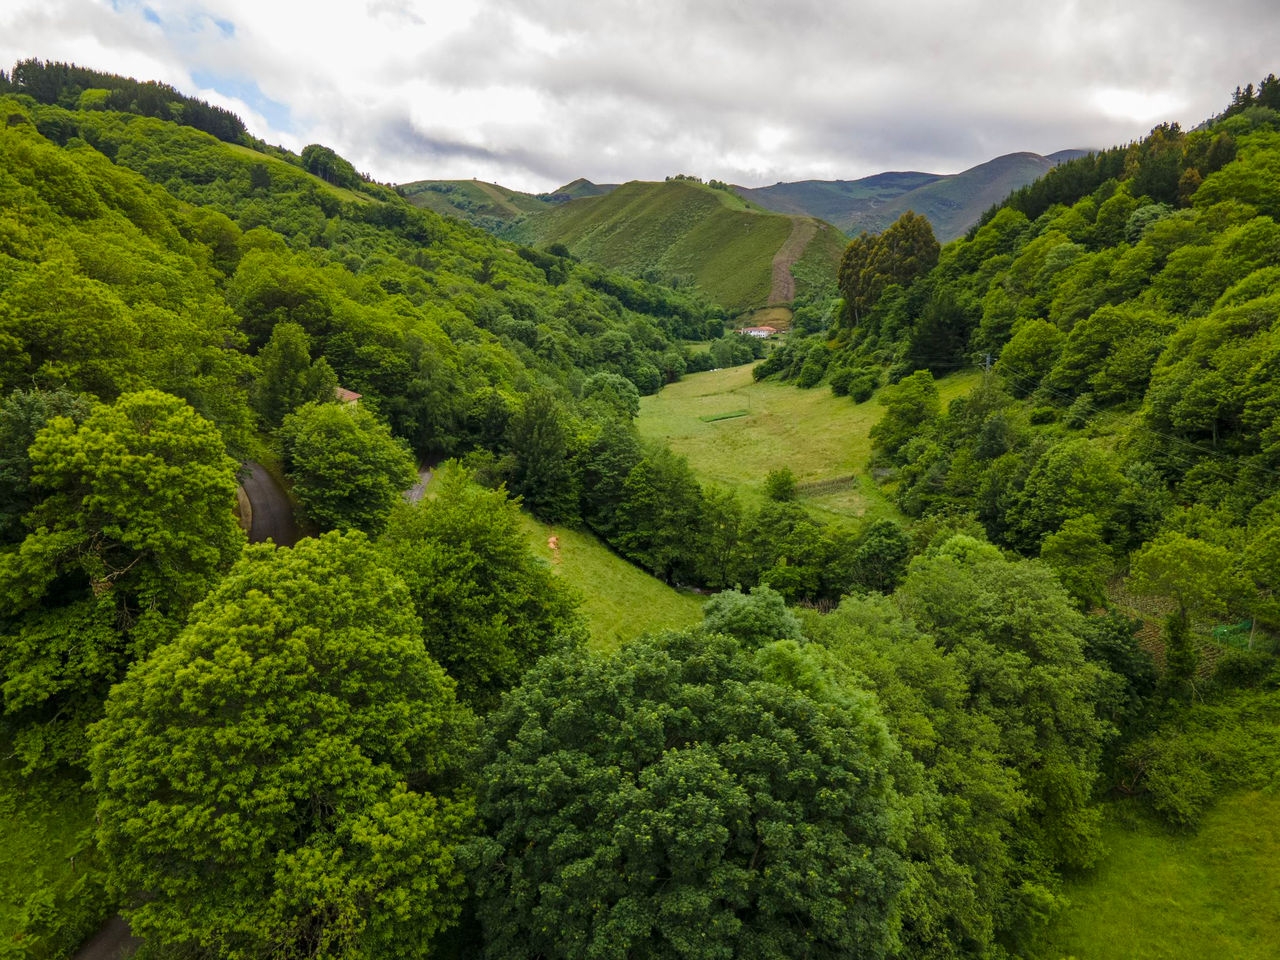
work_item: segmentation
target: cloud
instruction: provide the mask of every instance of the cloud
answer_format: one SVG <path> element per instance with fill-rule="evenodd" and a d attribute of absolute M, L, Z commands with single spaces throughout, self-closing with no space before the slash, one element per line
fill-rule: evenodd
<path fill-rule="evenodd" d="M 584 175 L 602 183 L 688 172 L 750 185 L 804 177 L 852 178 L 891 168 L 954 172 L 1005 152 L 1108 145 L 1133 139 L 1164 119 L 1193 125 L 1224 107 L 1232 89 L 1277 69 L 1272 52 L 1280 47 L 1280 18 L 1264 0 L 1221 0 L 1210 13 L 1192 0 L 1067 0 L 1051 5 L 995 0 L 957 4 L 943 0 L 842 3 L 795 0 L 609 0 L 570 5 L 558 0 L 370 0 L 361 4 L 291 0 L 7 0 L 0 14 L 0 62 L 36 55 L 164 81 L 242 112 L 256 135 L 297 149 L 309 141 L 326 143 L 381 180 L 476 177 L 541 191 Z"/>

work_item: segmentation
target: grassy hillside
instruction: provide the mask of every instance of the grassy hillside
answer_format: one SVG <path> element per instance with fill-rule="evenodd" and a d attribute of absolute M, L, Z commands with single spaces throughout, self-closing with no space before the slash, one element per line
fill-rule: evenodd
<path fill-rule="evenodd" d="M 523 216 L 550 208 L 554 203 L 534 195 L 512 190 L 497 184 L 473 180 L 438 181 L 424 180 L 400 185 L 397 190 L 413 205 L 472 223 L 487 229 L 495 230 Z"/>
<path fill-rule="evenodd" d="M 1209 957 L 1255 960 L 1274 957 L 1280 940 L 1280 797 L 1254 792 L 1225 799 L 1210 814 L 1195 836 L 1173 835 L 1142 820 L 1107 826 L 1104 837 L 1110 852 L 1093 876 L 1067 887 L 1072 906 L 1049 931 L 1039 956 L 1045 960 L 1110 960 L 1119 956 L 1132 960 L 1198 960 Z"/>
<path fill-rule="evenodd" d="M 1062 161 L 1081 155 L 1082 151 L 1066 150 L 1045 157 L 1026 152 L 1002 156 L 951 176 L 917 172 L 887 173 L 852 181 L 803 181 L 756 189 L 737 188 L 741 195 L 768 209 L 794 214 L 805 214 L 829 221 L 851 235 L 866 230 L 877 234 L 909 209 L 928 217 L 939 240 L 945 242 L 962 235 L 985 211 L 1015 190 L 1038 178 Z"/>
<path fill-rule="evenodd" d="M 583 599 L 582 609 L 588 620 L 594 649 L 608 651 L 646 632 L 681 628 L 701 621 L 704 598 L 675 590 L 619 557 L 590 534 L 558 526 L 549 526 L 523 514 L 532 550 L 551 564 L 553 571 L 579 591 Z"/>
<path fill-rule="evenodd" d="M 799 390 L 787 384 L 754 381 L 748 366 L 691 375 L 654 396 L 643 398 L 637 424 L 643 436 L 664 441 L 687 458 L 700 480 L 736 490 L 750 504 L 764 501 L 764 478 L 769 471 L 788 467 L 796 476 L 805 504 L 832 518 L 847 520 L 869 516 L 897 516 L 897 512 L 864 471 L 870 455 L 869 430 L 884 412 L 874 399 L 858 405 L 825 389 Z M 972 389 L 979 375 L 966 373 L 943 379 L 939 385 L 943 403 Z"/>
<path fill-rule="evenodd" d="M 686 181 L 671 181 L 662 183 L 636 182 L 625 184 L 606 195 L 577 200 L 532 216 L 512 229 L 510 236 L 522 242 L 539 245 L 562 242 L 578 257 L 634 273 L 656 270 L 664 275 L 684 278 L 696 284 L 710 299 L 730 310 L 743 311 L 768 303 L 772 287 L 772 260 L 792 232 L 792 218 L 769 213 L 729 192 Z M 833 257 L 829 261 L 829 277 L 834 278 L 837 262 Z"/>

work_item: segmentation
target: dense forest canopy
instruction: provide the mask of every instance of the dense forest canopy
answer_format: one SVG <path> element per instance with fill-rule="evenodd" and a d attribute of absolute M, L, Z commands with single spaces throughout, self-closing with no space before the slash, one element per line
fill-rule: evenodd
<path fill-rule="evenodd" d="M 883 405 L 870 466 L 902 513 L 846 526 L 807 509 L 788 470 L 769 475 L 760 505 L 700 480 L 684 459 L 636 433 L 640 398 L 698 369 L 759 359 L 759 343 L 724 332 L 726 316 L 690 293 L 507 241 L 410 205 L 319 143 L 295 156 L 252 140 L 238 123 L 163 86 L 29 60 L 0 80 L 0 682 L 4 808 L 91 794 L 97 807 L 56 843 L 76 870 L 30 877 L 1 913 L 19 955 L 63 956 L 120 908 L 157 956 L 828 957 L 1003 958 L 1033 955 L 1044 924 L 1064 905 L 1063 882 L 1099 861 L 1104 800 L 1113 789 L 1139 795 L 1166 824 L 1187 830 L 1229 789 L 1272 784 L 1280 762 L 1275 636 L 1280 627 L 1280 327 L 1280 125 L 1274 77 L 1239 92 L 1223 117 L 1191 133 L 1163 125 L 1141 142 L 1068 163 L 1009 200 L 968 237 L 941 248 L 920 216 L 851 243 L 841 273 L 842 301 L 800 304 L 792 337 L 754 370 Z M 515 498 L 539 520 L 582 527 L 664 581 L 717 591 L 700 626 L 638 640 L 607 656 L 593 650 L 573 594 L 528 552 Z M 254 456 L 280 468 L 312 534 L 291 549 L 248 544 L 235 519 L 237 465 Z M 934 377 L 977 361 L 988 369 L 978 388 L 944 408 Z M 421 463 L 448 459 L 422 502 L 401 499 Z M 1158 644 L 1138 645 L 1136 612 L 1158 627 Z"/>

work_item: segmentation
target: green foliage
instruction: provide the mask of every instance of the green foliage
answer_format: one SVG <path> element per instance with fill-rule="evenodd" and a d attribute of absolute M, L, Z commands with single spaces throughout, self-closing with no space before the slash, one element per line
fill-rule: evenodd
<path fill-rule="evenodd" d="M 301 956 L 426 956 L 429 940 L 458 917 L 463 888 L 454 848 L 471 830 L 474 803 L 458 785 L 458 772 L 467 755 L 471 719 L 454 701 L 453 683 L 424 651 L 406 591 L 360 534 L 330 534 L 292 549 L 254 546 L 198 607 L 184 633 L 139 664 L 111 694 L 104 719 L 93 730 L 92 766 L 98 799 L 98 841 L 134 932 L 157 944 L 211 951 L 222 957 Z"/>
<path fill-rule="evenodd" d="M 122 676 L 128 664 L 171 635 L 186 613 L 234 559 L 244 539 L 231 513 L 235 495 L 235 468 L 215 427 L 177 398 L 155 391 L 125 394 L 112 405 L 97 405 L 80 424 L 67 417 L 51 418 L 30 447 L 31 487 L 40 497 L 24 520 L 29 532 L 20 543 L 6 549 L 0 584 L 4 605 L 0 644 L 5 710 L 16 727 L 17 749 L 29 765 L 80 761 L 78 739 L 86 715 L 93 716 L 108 686 Z"/>
<path fill-rule="evenodd" d="M 349 404 L 311 402 L 285 417 L 279 434 L 284 455 L 284 466 L 304 516 L 322 531 L 358 529 L 371 534 L 379 532 L 402 492 L 414 484 L 417 472 L 405 444 L 392 437 L 387 427 L 365 408 Z"/>
<path fill-rule="evenodd" d="M 932 375 L 925 369 L 914 373 L 900 382 L 880 390 L 879 403 L 886 408 L 882 418 L 871 430 L 874 455 L 877 459 L 898 460 L 902 449 L 912 437 L 940 411 L 939 394 Z"/>
<path fill-rule="evenodd" d="M 11 543 L 23 539 L 22 519 L 38 500 L 31 479 L 31 464 L 28 452 L 38 433 L 55 416 L 69 417 L 76 422 L 82 421 L 89 413 L 89 405 L 86 399 L 66 391 L 19 390 L 0 401 L 0 543 Z"/>
<path fill-rule="evenodd" d="M 488 957 L 627 955 L 708 957 L 885 956 L 892 941 L 892 902 L 901 881 L 895 822 L 901 808 L 887 777 L 892 746 L 874 704 L 866 696 L 830 699 L 771 680 L 734 641 L 694 633 L 632 643 L 608 661 L 580 656 L 549 657 L 533 671 L 486 725 L 480 810 L 491 835 L 475 844 L 473 873 Z"/>
<path fill-rule="evenodd" d="M 766 475 L 764 484 L 765 494 L 768 499 L 777 502 L 787 502 L 795 500 L 797 495 L 795 476 L 789 468 L 784 467 L 770 472 Z"/>
<path fill-rule="evenodd" d="M 270 338 L 258 355 L 259 374 L 250 398 L 254 408 L 266 425 L 273 428 L 280 426 L 285 416 L 308 402 L 323 402 L 333 399 L 337 383 L 336 375 L 323 357 L 312 363 L 309 339 L 304 329 L 296 323 L 282 321 L 273 327 Z"/>
<path fill-rule="evenodd" d="M 540 389 L 531 393 L 512 417 L 507 432 L 507 439 L 515 459 L 511 481 L 512 491 L 521 498 L 535 516 L 549 522 L 570 522 L 577 519 L 579 490 L 570 460 L 570 427 L 564 406 L 551 391 Z"/>
<path fill-rule="evenodd" d="M 515 504 L 507 499 L 504 490 L 490 491 L 475 485 L 470 475 L 456 465 L 446 465 L 433 479 L 430 496 L 415 504 L 403 504 L 393 511 L 378 546 L 386 563 L 407 583 L 428 652 L 458 684 L 459 697 L 478 709 L 489 709 L 541 655 L 582 644 L 586 634 L 576 610 L 576 599 L 530 551 Z"/>
<path fill-rule="evenodd" d="M 1040 556 L 1057 574 L 1063 585 L 1084 610 L 1103 605 L 1105 600 L 1106 583 L 1115 566 L 1114 554 L 1105 541 L 1103 524 L 1092 514 L 1082 514 L 1065 520 L 1056 532 L 1046 537 L 1041 545 Z"/>
<path fill-rule="evenodd" d="M 710 634 L 721 634 L 733 637 L 748 649 L 756 649 L 774 641 L 803 639 L 800 623 L 787 608 L 783 596 L 766 586 L 753 587 L 749 595 L 735 590 L 723 590 L 710 599 L 704 607 L 703 630 Z"/>
<path fill-rule="evenodd" d="M 849 244 L 842 257 L 838 277 L 839 288 L 844 298 L 846 323 L 855 327 L 862 324 L 887 287 L 894 284 L 905 286 L 917 277 L 927 273 L 938 261 L 940 247 L 926 218 L 908 211 L 878 237 L 863 233 Z"/>
<path fill-rule="evenodd" d="M 1171 827 L 1193 829 L 1218 798 L 1226 792 L 1242 788 L 1275 789 L 1280 760 L 1280 739 L 1277 735 L 1280 705 L 1280 697 L 1274 689 L 1233 691 L 1207 702 L 1191 702 L 1178 714 L 1129 746 L 1121 759 L 1129 788 L 1142 791 L 1153 810 Z"/>

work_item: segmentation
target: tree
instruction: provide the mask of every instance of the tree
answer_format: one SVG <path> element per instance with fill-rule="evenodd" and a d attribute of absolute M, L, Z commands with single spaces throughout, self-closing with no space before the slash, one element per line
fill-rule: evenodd
<path fill-rule="evenodd" d="M 786 502 L 793 501 L 797 498 L 796 479 L 794 474 L 787 466 L 768 472 L 765 478 L 765 494 L 768 499 L 775 502 Z"/>
<path fill-rule="evenodd" d="M 461 699 L 480 709 L 490 708 L 541 655 L 583 643 L 587 633 L 576 608 L 576 598 L 529 549 L 516 504 L 507 499 L 505 490 L 483 490 L 464 469 L 449 463 L 434 476 L 430 496 L 416 504 L 402 504 L 394 510 L 378 546 L 387 564 L 405 580 L 422 628 L 427 651 L 457 682 Z"/>
<path fill-rule="evenodd" d="M 708 633 L 732 636 L 747 648 L 754 648 L 776 640 L 803 640 L 799 622 L 787 607 L 783 596 L 767 586 L 752 587 L 749 595 L 736 590 L 724 590 L 712 597 L 704 606 L 703 629 Z"/>
<path fill-rule="evenodd" d="M 1192 616 L 1218 616 L 1225 614 L 1230 604 L 1247 592 L 1247 587 L 1237 572 L 1232 554 L 1226 548 L 1174 531 L 1166 531 L 1135 553 L 1132 558 L 1129 588 L 1136 594 L 1172 598 L 1177 609 L 1166 618 L 1164 633 L 1166 652 L 1166 683 L 1175 688 L 1193 689 L 1199 657 L 1191 635 Z"/>
<path fill-rule="evenodd" d="M 885 593 L 891 592 L 905 573 L 907 561 L 911 554 L 911 543 L 908 534 L 897 524 L 890 520 L 882 519 L 869 524 L 860 532 L 852 558 L 854 575 L 858 585 Z"/>
<path fill-rule="evenodd" d="M 273 328 L 270 339 L 257 356 L 259 370 L 250 401 L 268 427 L 278 427 L 287 414 L 306 403 L 332 400 L 337 383 L 337 376 L 324 358 L 312 362 L 310 354 L 310 339 L 301 326 L 291 322 L 281 322 Z"/>
<path fill-rule="evenodd" d="M 334 533 L 284 549 L 254 545 L 195 611 L 177 640 L 159 648 L 112 691 L 103 720 L 93 728 L 92 771 L 98 798 L 98 842 L 133 930 L 150 941 L 228 958 L 291 957 L 425 957 L 431 936 L 457 919 L 464 889 L 453 849 L 469 832 L 475 806 L 458 779 L 468 751 L 469 714 L 455 703 L 453 683 L 424 651 L 404 586 L 385 568 L 362 535 Z"/>
<path fill-rule="evenodd" d="M 404 443 L 392 437 L 387 427 L 364 408 L 348 404 L 311 402 L 285 417 L 279 434 L 283 448 L 285 469 L 304 515 L 322 531 L 357 529 L 373 534 L 381 530 L 392 507 L 417 478 L 413 459 Z"/>
<path fill-rule="evenodd" d="M 882 389 L 879 396 L 879 403 L 886 408 L 884 415 L 872 428 L 870 433 L 876 457 L 895 459 L 902 448 L 928 422 L 937 417 L 940 411 L 940 399 L 932 374 L 927 370 L 918 370 L 898 383 Z"/>
<path fill-rule="evenodd" d="M 692 632 L 630 643 L 609 660 L 577 653 L 551 657 L 539 664 L 491 717 L 484 735 L 480 809 L 489 834 L 473 848 L 474 884 L 489 957 L 749 957 L 760 958 L 885 956 L 892 937 L 892 904 L 899 885 L 900 857 L 891 834 L 900 804 L 886 774 L 892 747 L 872 700 L 861 698 L 828 699 L 774 679 L 732 640 Z"/>
<path fill-rule="evenodd" d="M 548 390 L 540 388 L 533 391 L 510 419 L 507 438 L 515 459 L 511 490 L 522 498 L 533 514 L 548 523 L 571 522 L 578 518 L 578 485 L 570 459 L 570 432 L 565 411 L 559 400 Z"/>
<path fill-rule="evenodd" d="M 0 402 L 0 545 L 23 539 L 22 517 L 37 503 L 38 497 L 31 480 L 31 464 L 28 451 L 39 431 L 55 416 L 69 417 L 76 422 L 82 421 L 90 411 L 90 400 L 66 390 L 48 391 L 34 389 L 29 391 L 15 390 Z"/>
<path fill-rule="evenodd" d="M 30 445 L 31 488 L 39 498 L 25 518 L 29 533 L 0 558 L 0 662 L 5 710 L 18 728 L 19 751 L 30 765 L 54 760 L 79 762 L 82 724 L 97 713 L 111 683 L 120 679 L 129 664 L 175 633 L 190 607 L 233 561 L 245 539 L 233 516 L 236 469 L 216 428 L 179 399 L 155 390 L 122 395 L 113 405 L 98 405 L 80 424 L 67 417 L 53 417 Z"/>
<path fill-rule="evenodd" d="M 940 248 L 927 218 L 908 211 L 880 235 L 874 237 L 864 232 L 847 246 L 838 272 L 838 284 L 845 301 L 846 318 L 853 327 L 860 325 L 888 286 L 895 284 L 905 287 L 916 278 L 925 274 L 937 264 Z"/>
<path fill-rule="evenodd" d="M 653 447 L 631 471 L 623 484 L 623 498 L 617 509 L 615 547 L 625 556 L 669 583 L 688 582 L 695 577 L 701 553 L 701 531 L 704 514 L 702 491 L 687 461 L 664 447 Z"/>
<path fill-rule="evenodd" d="M 605 414 L 630 421 L 638 415 L 640 410 L 640 395 L 634 384 L 625 377 L 618 374 L 603 371 L 591 375 L 583 382 L 582 395 L 583 402 Z"/>
<path fill-rule="evenodd" d="M 1064 520 L 1059 530 L 1044 538 L 1039 555 L 1057 574 L 1063 585 L 1083 609 L 1101 606 L 1106 603 L 1106 583 L 1116 564 L 1112 550 L 1105 542 L 1103 524 L 1093 514 L 1084 514 Z"/>

